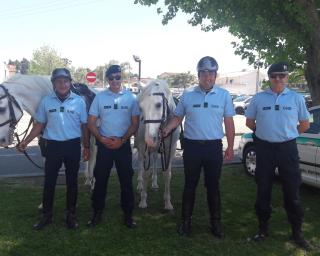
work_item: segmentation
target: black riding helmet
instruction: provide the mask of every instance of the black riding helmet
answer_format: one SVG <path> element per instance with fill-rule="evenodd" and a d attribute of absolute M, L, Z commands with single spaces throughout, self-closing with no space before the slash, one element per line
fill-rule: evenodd
<path fill-rule="evenodd" d="M 214 58 L 209 56 L 206 56 L 202 58 L 198 61 L 197 68 L 198 76 L 200 71 L 213 71 L 217 72 L 217 71 L 219 67 L 217 62 Z"/>
<path fill-rule="evenodd" d="M 72 78 L 69 70 L 65 68 L 57 68 L 53 70 L 51 77 L 51 82 L 53 83 L 57 78 L 62 77 L 69 79 L 71 82 L 72 80 Z"/>

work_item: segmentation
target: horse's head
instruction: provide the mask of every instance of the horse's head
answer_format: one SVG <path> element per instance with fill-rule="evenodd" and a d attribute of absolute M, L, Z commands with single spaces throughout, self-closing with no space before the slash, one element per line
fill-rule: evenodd
<path fill-rule="evenodd" d="M 0 85 L 0 146 L 5 147 L 13 143 L 13 134 L 17 123 L 22 116 L 23 112 L 16 100 L 9 92 L 7 88 L 2 85 Z"/>
<path fill-rule="evenodd" d="M 171 93 L 168 86 L 166 82 L 162 80 L 153 80 L 145 87 L 144 87 L 139 95 L 139 104 L 141 111 L 142 119 L 145 126 L 145 142 L 149 148 L 154 148 L 159 145 L 160 131 L 167 119 L 170 112 L 169 107 L 169 102 L 172 98 Z"/>

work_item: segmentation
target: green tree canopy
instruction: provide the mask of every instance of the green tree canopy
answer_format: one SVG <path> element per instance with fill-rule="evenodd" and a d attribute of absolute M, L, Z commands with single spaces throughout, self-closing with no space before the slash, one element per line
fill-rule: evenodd
<path fill-rule="evenodd" d="M 30 73 L 32 74 L 45 75 L 51 75 L 52 72 L 54 68 L 60 67 L 64 67 L 70 69 L 71 62 L 69 59 L 61 57 L 56 50 L 46 44 L 38 49 L 33 52 L 33 56 L 30 62 Z"/>
<path fill-rule="evenodd" d="M 193 16 L 188 22 L 192 25 L 200 25 L 206 31 L 212 31 L 224 27 L 228 27 L 230 33 L 239 38 L 241 42 L 234 42 L 235 53 L 242 56 L 243 59 L 247 59 L 249 64 L 262 65 L 266 66 L 276 61 L 288 61 L 292 68 L 299 68 L 303 69 L 313 101 L 317 104 L 320 104 L 320 0 L 271 0 L 267 1 L 255 0 L 166 0 L 162 6 L 158 8 L 158 13 L 163 13 L 163 24 L 167 24 L 169 20 L 173 19 L 177 14 L 179 10 Z M 158 3 L 160 0 L 135 0 L 135 3 L 149 6 Z"/>
<path fill-rule="evenodd" d="M 181 88 L 186 88 L 196 83 L 197 79 L 196 76 L 193 75 L 189 72 L 185 73 L 163 73 L 163 74 L 158 76 L 159 79 L 163 79 L 167 81 L 170 87 Z"/>

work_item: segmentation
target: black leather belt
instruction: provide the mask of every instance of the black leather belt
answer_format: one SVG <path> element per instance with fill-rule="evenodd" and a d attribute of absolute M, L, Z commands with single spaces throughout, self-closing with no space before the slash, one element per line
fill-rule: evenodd
<path fill-rule="evenodd" d="M 221 142 L 221 139 L 213 140 L 194 140 L 185 138 L 186 141 L 192 143 L 196 144 L 209 145 L 215 144 Z"/>

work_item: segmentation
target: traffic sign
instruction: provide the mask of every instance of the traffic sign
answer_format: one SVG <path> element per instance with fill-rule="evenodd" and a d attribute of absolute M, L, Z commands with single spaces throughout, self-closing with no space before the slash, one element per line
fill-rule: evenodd
<path fill-rule="evenodd" d="M 90 83 L 94 83 L 96 80 L 96 73 L 94 72 L 88 72 L 86 75 L 86 80 Z"/>

